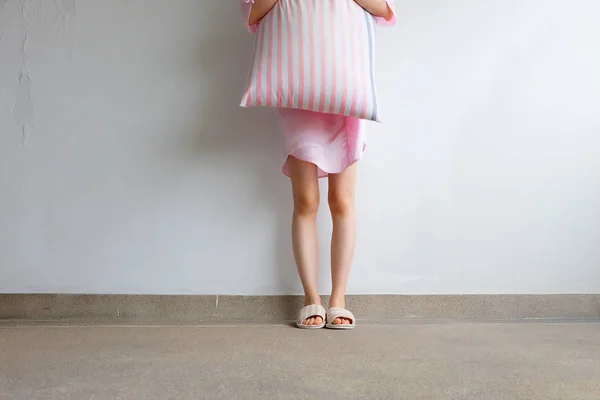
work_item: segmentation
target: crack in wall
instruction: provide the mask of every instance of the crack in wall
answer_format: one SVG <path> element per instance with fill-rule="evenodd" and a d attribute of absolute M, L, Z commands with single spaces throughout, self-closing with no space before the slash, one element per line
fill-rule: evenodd
<path fill-rule="evenodd" d="M 18 90 L 13 110 L 13 114 L 19 123 L 21 127 L 22 144 L 26 146 L 31 132 L 34 128 L 33 122 L 34 110 L 31 97 L 32 81 L 30 75 L 28 66 L 29 62 L 28 44 L 29 40 L 27 7 L 28 7 L 27 0 L 20 0 L 21 4 L 21 64 L 20 73 L 18 79 Z"/>
<path fill-rule="evenodd" d="M 21 55 L 20 66 L 17 78 L 18 83 L 11 112 L 20 126 L 23 147 L 27 146 L 29 138 L 36 129 L 34 122 L 34 108 L 32 92 L 34 82 L 29 69 L 30 53 L 29 54 L 31 17 L 32 13 L 43 19 L 46 15 L 46 9 L 42 0 L 16 0 L 14 4 L 20 7 L 21 47 Z M 70 41 L 69 58 L 73 58 L 73 54 L 79 43 L 78 39 L 77 30 L 79 23 L 77 16 L 77 5 L 76 0 L 54 0 L 54 7 L 55 11 L 54 24 L 60 33 L 68 35 Z M 0 18 L 3 17 L 8 0 L 0 0 Z M 0 46 L 4 40 L 0 36 Z"/>
<path fill-rule="evenodd" d="M 32 81 L 26 69 L 23 69 L 19 78 L 19 87 L 15 106 L 13 112 L 21 126 L 22 143 L 26 146 L 31 132 L 34 128 L 32 121 L 34 111 L 31 96 Z"/>

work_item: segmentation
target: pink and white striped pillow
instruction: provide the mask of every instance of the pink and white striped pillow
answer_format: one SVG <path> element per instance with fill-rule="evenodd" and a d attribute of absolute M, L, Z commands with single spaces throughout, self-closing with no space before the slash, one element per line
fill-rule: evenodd
<path fill-rule="evenodd" d="M 241 106 L 284 107 L 351 116 L 369 120 L 379 121 L 376 90 L 374 76 L 375 18 L 352 0 L 280 0 L 258 26 L 253 57 L 246 91 L 242 99 Z"/>

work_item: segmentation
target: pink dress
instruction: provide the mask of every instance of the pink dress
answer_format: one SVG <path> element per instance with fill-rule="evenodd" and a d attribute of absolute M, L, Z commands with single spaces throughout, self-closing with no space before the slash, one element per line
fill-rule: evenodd
<path fill-rule="evenodd" d="M 284 148 L 288 160 L 283 167 L 283 173 L 289 177 L 289 156 L 315 164 L 318 169 L 319 178 L 326 177 L 330 174 L 340 173 L 361 159 L 366 147 L 366 121 L 353 117 L 286 108 L 279 108 L 278 113 L 279 124 L 283 139 Z M 256 33 L 257 25 L 247 25 L 252 5 L 255 0 L 241 0 L 241 12 L 249 32 Z M 388 26 L 395 24 L 396 16 L 388 21 L 382 18 L 376 18 L 377 25 Z M 389 7 L 394 10 L 393 0 L 386 0 Z"/>

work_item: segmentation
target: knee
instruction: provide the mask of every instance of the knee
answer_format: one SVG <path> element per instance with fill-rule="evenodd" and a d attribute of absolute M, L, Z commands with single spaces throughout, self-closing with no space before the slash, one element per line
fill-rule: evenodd
<path fill-rule="evenodd" d="M 295 215 L 299 216 L 310 217 L 316 217 L 318 210 L 320 198 L 318 192 L 307 192 L 303 193 L 294 195 L 294 211 Z"/>
<path fill-rule="evenodd" d="M 331 192 L 328 197 L 328 201 L 332 216 L 345 216 L 349 215 L 354 212 L 355 207 L 354 196 L 350 194 L 344 193 Z"/>

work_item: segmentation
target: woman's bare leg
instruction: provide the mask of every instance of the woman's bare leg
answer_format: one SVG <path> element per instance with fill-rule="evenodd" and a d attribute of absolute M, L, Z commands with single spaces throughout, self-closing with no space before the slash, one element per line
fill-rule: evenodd
<path fill-rule="evenodd" d="M 316 220 L 319 203 L 318 171 L 315 165 L 290 156 L 288 163 L 292 187 L 294 206 L 294 210 L 292 226 L 292 240 L 294 256 L 305 295 L 305 305 L 322 304 L 318 291 L 318 244 Z M 304 324 L 313 325 L 318 325 L 323 322 L 321 317 L 313 317 L 305 319 Z"/>
<path fill-rule="evenodd" d="M 331 245 L 331 264 L 332 290 L 329 307 L 338 307 L 345 308 L 345 298 L 347 283 L 356 245 L 356 223 L 355 200 L 355 191 L 357 171 L 357 164 L 354 164 L 339 174 L 329 174 L 329 191 L 328 198 L 333 224 L 333 229 Z M 351 324 L 350 320 L 343 318 L 337 318 L 331 323 L 336 324 Z"/>

